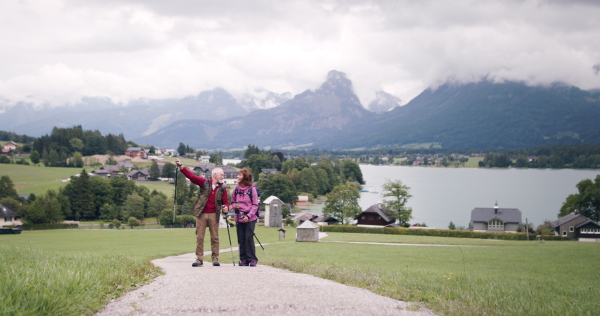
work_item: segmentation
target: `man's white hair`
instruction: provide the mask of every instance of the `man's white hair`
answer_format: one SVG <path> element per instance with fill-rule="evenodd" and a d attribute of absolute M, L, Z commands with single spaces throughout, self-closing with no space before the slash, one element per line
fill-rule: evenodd
<path fill-rule="evenodd" d="M 222 168 L 218 167 L 217 167 L 213 169 L 211 173 L 213 175 L 218 173 L 223 174 L 224 174 L 224 172 Z"/>

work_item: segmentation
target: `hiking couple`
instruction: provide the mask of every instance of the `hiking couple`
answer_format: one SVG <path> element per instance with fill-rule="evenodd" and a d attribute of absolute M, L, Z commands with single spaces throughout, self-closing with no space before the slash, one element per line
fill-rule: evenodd
<path fill-rule="evenodd" d="M 192 207 L 191 212 L 196 218 L 196 260 L 191 266 L 196 267 L 202 267 L 204 258 L 204 237 L 208 226 L 211 240 L 212 266 L 221 266 L 218 260 L 219 254 L 219 240 L 218 231 L 221 212 L 228 214 L 230 206 L 228 200 L 227 189 L 223 182 L 224 176 L 223 170 L 217 167 L 212 170 L 212 178 L 208 179 L 196 175 L 182 165 L 179 159 L 175 159 L 175 164 L 190 181 L 200 187 L 200 192 L 197 200 Z M 235 220 L 239 246 L 240 266 L 256 266 L 258 261 L 255 250 L 255 245 L 253 241 L 254 231 L 258 217 L 259 199 L 257 191 L 252 185 L 252 173 L 245 168 L 238 171 L 237 180 L 238 184 L 232 194 L 232 205 L 235 211 Z"/>

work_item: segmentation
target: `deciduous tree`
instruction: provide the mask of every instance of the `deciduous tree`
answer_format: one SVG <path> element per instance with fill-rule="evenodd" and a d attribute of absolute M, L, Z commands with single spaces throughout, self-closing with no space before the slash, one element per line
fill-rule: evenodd
<path fill-rule="evenodd" d="M 400 225 L 407 224 L 412 217 L 412 208 L 406 206 L 407 200 L 413 196 L 409 193 L 410 187 L 403 184 L 401 180 L 392 181 L 387 178 L 383 186 L 383 198 L 392 198 L 384 201 L 385 208 L 391 210 L 391 217 L 398 220 Z"/>
<path fill-rule="evenodd" d="M 579 194 L 573 194 L 568 196 L 565 202 L 562 206 L 559 213 L 559 217 L 565 216 L 574 211 L 578 211 L 579 213 L 596 222 L 600 221 L 600 175 L 597 175 L 594 181 L 587 179 L 580 181 L 576 186 L 578 190 Z"/>
<path fill-rule="evenodd" d="M 327 200 L 323 209 L 323 215 L 333 217 L 339 220 L 342 225 L 345 224 L 350 223 L 361 211 L 358 201 L 360 194 L 358 189 L 348 184 L 336 186 L 331 192 L 327 194 Z"/>
<path fill-rule="evenodd" d="M 5 175 L 4 175 L 0 177 L 0 198 L 8 197 L 13 198 L 18 198 L 18 194 L 15 188 L 14 184 L 12 180 L 9 176 Z"/>
<path fill-rule="evenodd" d="M 257 185 L 257 186 L 261 191 L 261 201 L 263 201 L 267 198 L 271 196 L 275 196 L 285 203 L 294 204 L 297 200 L 298 193 L 296 187 L 285 175 L 277 173 L 279 174 L 270 174 L 265 176 L 261 178 Z"/>
<path fill-rule="evenodd" d="M 144 199 L 136 193 L 132 193 L 134 194 L 129 195 L 126 200 L 123 207 L 124 211 L 124 218 L 134 217 L 138 219 L 143 219 L 145 216 L 144 203 Z"/>

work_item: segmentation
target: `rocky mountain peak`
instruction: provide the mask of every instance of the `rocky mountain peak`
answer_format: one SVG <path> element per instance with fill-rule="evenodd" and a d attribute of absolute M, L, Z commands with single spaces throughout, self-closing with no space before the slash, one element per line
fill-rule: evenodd
<path fill-rule="evenodd" d="M 316 92 L 316 93 L 320 94 L 329 95 L 337 95 L 341 97 L 355 96 L 354 93 L 352 83 L 347 77 L 345 73 L 334 70 L 331 70 L 328 74 L 326 80 Z"/>
<path fill-rule="evenodd" d="M 399 98 L 384 91 L 376 91 L 376 98 L 370 103 L 368 108 L 372 111 L 377 113 L 381 113 L 389 111 L 397 107 L 402 105 L 402 100 Z"/>

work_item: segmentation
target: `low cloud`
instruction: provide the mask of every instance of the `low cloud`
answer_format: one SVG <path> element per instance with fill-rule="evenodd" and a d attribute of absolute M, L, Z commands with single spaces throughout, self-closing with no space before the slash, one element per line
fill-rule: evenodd
<path fill-rule="evenodd" d="M 9 1 L 0 4 L 0 40 L 5 48 L 0 54 L 0 97 L 3 105 L 24 101 L 56 106 L 74 104 L 84 96 L 102 96 L 124 103 L 134 99 L 180 97 L 219 87 L 240 95 L 261 88 L 280 93 L 289 91 L 295 94 L 318 87 L 331 69 L 346 72 L 363 104 L 368 104 L 380 89 L 408 101 L 428 87 L 448 81 L 469 82 L 481 80 L 517 80 L 537 84 L 563 82 L 587 89 L 600 89 L 598 72 L 600 61 L 600 8 L 595 1 L 509 1 L 485 2 L 469 0 L 443 1 L 282 1 L 240 1 L 229 2 L 199 1 L 92 1 L 32 0 L 27 2 Z"/>

